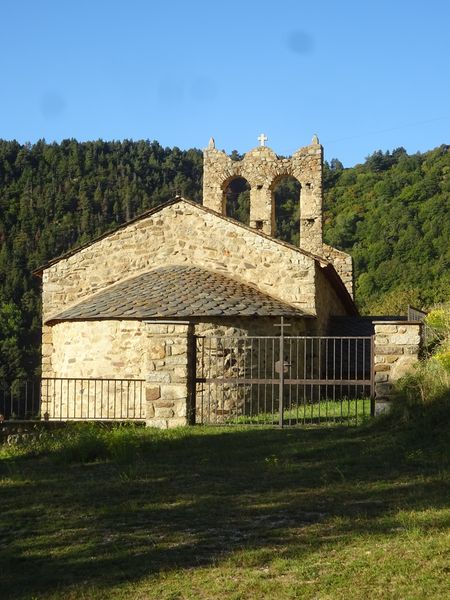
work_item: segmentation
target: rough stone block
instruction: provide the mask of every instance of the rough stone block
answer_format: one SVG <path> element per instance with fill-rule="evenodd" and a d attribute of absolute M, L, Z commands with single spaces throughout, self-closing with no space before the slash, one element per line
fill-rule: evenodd
<path fill-rule="evenodd" d="M 386 372 L 376 372 L 374 378 L 374 379 L 376 383 L 389 381 L 388 380 L 388 373 Z"/>
<path fill-rule="evenodd" d="M 165 372 L 160 372 L 156 371 L 154 372 L 148 373 L 146 377 L 146 381 L 150 383 L 154 382 L 157 383 L 170 383 L 171 378 L 169 373 Z"/>
<path fill-rule="evenodd" d="M 374 369 L 375 373 L 380 372 L 388 371 L 390 370 L 390 366 L 386 364 L 381 363 L 379 364 L 375 364 Z"/>
<path fill-rule="evenodd" d="M 163 325 L 151 323 L 146 323 L 146 330 L 154 334 L 167 334 L 167 329 L 168 329 L 167 325 Z"/>
<path fill-rule="evenodd" d="M 172 379 L 174 383 L 177 382 L 185 381 L 187 378 L 187 366 L 178 366 L 174 368 L 173 375 Z"/>
<path fill-rule="evenodd" d="M 392 392 L 393 386 L 391 383 L 376 383 L 375 386 L 375 393 L 377 397 L 389 396 Z"/>
<path fill-rule="evenodd" d="M 161 391 L 159 386 L 155 386 L 157 387 L 147 387 L 145 391 L 147 401 L 154 401 L 160 398 L 161 396 Z"/>
<path fill-rule="evenodd" d="M 390 412 L 391 408 L 391 402 L 387 400 L 379 398 L 381 399 L 375 399 L 375 416 L 378 416 L 382 414 L 386 414 Z"/>
<path fill-rule="evenodd" d="M 175 324 L 171 326 L 174 329 L 169 333 L 175 334 L 180 337 L 184 338 L 186 335 L 188 331 L 189 326 L 186 324 Z"/>
<path fill-rule="evenodd" d="M 419 352 L 419 347 L 416 345 L 407 345 L 405 346 L 404 347 L 404 354 L 412 355 L 416 355 L 417 356 Z"/>
<path fill-rule="evenodd" d="M 155 405 L 155 418 L 160 419 L 158 418 L 170 419 L 174 416 L 174 412 L 172 408 L 161 407 L 157 405 Z"/>
<path fill-rule="evenodd" d="M 168 422 L 166 419 L 156 418 L 149 418 L 151 419 L 146 419 L 146 426 L 148 427 L 152 427 L 160 429 L 167 429 L 168 427 Z"/>
<path fill-rule="evenodd" d="M 391 365 L 397 361 L 400 357 L 400 355 L 389 355 L 385 357 L 387 363 Z"/>
<path fill-rule="evenodd" d="M 379 346 L 375 348 L 375 355 L 377 354 L 390 355 L 399 355 L 403 354 L 403 348 L 398 346 L 388 345 L 390 346 Z"/>
<path fill-rule="evenodd" d="M 390 340 L 392 344 L 400 345 L 404 346 L 405 345 L 420 345 L 420 337 L 418 334 L 407 332 L 408 333 L 393 335 L 391 336 Z"/>
<path fill-rule="evenodd" d="M 173 417 L 167 421 L 167 427 L 170 428 L 180 427 L 188 425 L 186 417 Z"/>
<path fill-rule="evenodd" d="M 183 355 L 187 353 L 187 344 L 185 343 L 176 343 L 171 346 L 171 354 L 172 356 Z"/>
<path fill-rule="evenodd" d="M 186 355 L 182 355 L 172 356 L 166 357 L 165 364 L 168 365 L 175 367 L 176 366 L 182 366 L 186 364 L 187 362 L 187 353 Z"/>
<path fill-rule="evenodd" d="M 187 389 L 186 385 L 167 385 L 162 388 L 161 393 L 161 398 L 164 400 L 178 401 L 182 400 L 185 401 L 187 394 Z"/>
<path fill-rule="evenodd" d="M 375 334 L 381 334 L 396 333 L 398 330 L 398 326 L 396 325 L 375 324 L 374 328 L 375 330 Z"/>
<path fill-rule="evenodd" d="M 164 345 L 162 344 L 157 344 L 151 346 L 148 352 L 150 359 L 161 359 L 165 358 L 166 354 L 166 350 Z"/>
<path fill-rule="evenodd" d="M 186 402 L 177 402 L 175 406 L 175 416 L 178 417 L 186 417 L 187 415 L 187 407 Z"/>
<path fill-rule="evenodd" d="M 170 401 L 164 400 L 159 399 L 155 405 L 155 407 L 162 408 L 173 408 L 174 406 L 174 401 Z"/>

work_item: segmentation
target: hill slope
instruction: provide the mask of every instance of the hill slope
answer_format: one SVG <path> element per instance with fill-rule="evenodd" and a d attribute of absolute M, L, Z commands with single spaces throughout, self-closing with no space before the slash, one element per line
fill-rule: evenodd
<path fill-rule="evenodd" d="M 450 297 L 450 146 L 442 146 L 430 152 L 408 156 L 402 148 L 387 154 L 376 152 L 362 164 L 350 169 L 328 168 L 326 172 L 326 214 L 325 237 L 329 243 L 351 253 L 354 258 L 357 300 L 361 310 L 372 312 L 379 310 L 394 313 L 409 302 L 427 306 Z"/>

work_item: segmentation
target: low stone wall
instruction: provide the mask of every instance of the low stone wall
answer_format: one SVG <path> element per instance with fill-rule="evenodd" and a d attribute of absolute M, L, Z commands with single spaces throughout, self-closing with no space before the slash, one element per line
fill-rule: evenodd
<path fill-rule="evenodd" d="M 375 321 L 374 356 L 375 404 L 375 415 L 389 410 L 395 382 L 409 371 L 418 360 L 421 344 L 421 324 L 417 322 L 408 322 L 404 321 L 390 322 Z"/>
<path fill-rule="evenodd" d="M 7 421 L 0 423 L 0 444 L 17 445 L 25 444 L 30 442 L 37 441 L 43 436 L 59 431 L 71 426 L 71 421 L 27 421 Z M 126 421 L 104 421 L 98 420 L 97 423 L 103 428 L 107 427 L 112 429 L 128 422 Z M 142 421 L 136 421 L 133 425 L 139 427 L 145 426 Z"/>
<path fill-rule="evenodd" d="M 0 444 L 4 443 L 12 445 L 16 445 L 39 439 L 42 434 L 62 429 L 66 426 L 66 422 L 34 421 L 6 421 L 1 423 L 0 424 Z"/>

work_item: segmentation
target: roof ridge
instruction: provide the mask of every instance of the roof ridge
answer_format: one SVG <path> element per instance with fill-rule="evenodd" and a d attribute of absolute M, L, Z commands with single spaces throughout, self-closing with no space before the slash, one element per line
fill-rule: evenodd
<path fill-rule="evenodd" d="M 201 204 L 180 196 L 172 198 L 172 199 L 142 213 L 127 221 L 118 225 L 112 229 L 81 245 L 74 248 L 51 260 L 32 271 L 33 275 L 40 276 L 44 270 L 60 261 L 70 257 L 84 249 L 140 220 L 147 218 L 166 208 L 177 204 L 183 202 L 214 216 L 227 221 L 252 233 L 307 256 L 324 265 L 331 264 L 329 260 L 324 257 L 317 255 L 292 244 L 276 238 L 229 217 L 221 214 Z"/>

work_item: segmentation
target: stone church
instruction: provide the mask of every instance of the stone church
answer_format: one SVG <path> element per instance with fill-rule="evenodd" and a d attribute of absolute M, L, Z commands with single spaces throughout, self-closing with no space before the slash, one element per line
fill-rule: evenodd
<path fill-rule="evenodd" d="M 97 239 L 46 264 L 38 273 L 42 278 L 43 322 L 42 345 L 42 377 L 62 381 L 81 379 L 95 381 L 118 379 L 143 382 L 144 403 L 127 409 L 125 417 L 134 415 L 158 426 L 187 424 L 193 374 L 190 356 L 194 337 L 202 335 L 276 336 L 281 316 L 290 322 L 290 335 L 326 335 L 332 317 L 359 315 L 353 300 L 352 261 L 350 256 L 325 244 L 322 238 L 322 185 L 323 149 L 315 135 L 310 145 L 301 148 L 289 158 L 280 158 L 265 144 L 266 138 L 260 135 L 260 144 L 237 161 L 215 148 L 213 138 L 204 152 L 203 205 L 178 197 L 145 213 Z M 78 400 L 54 383 L 52 394 L 46 394 L 43 410 L 50 419 L 72 414 L 76 418 L 103 418 L 106 409 L 110 418 L 123 418 L 124 414 L 111 407 L 110 392 L 100 399 L 84 386 Z M 294 177 L 300 184 L 300 240 L 298 248 L 275 238 L 274 188 L 286 176 Z M 227 217 L 225 189 L 235 178 L 245 178 L 250 186 L 250 226 Z"/>

